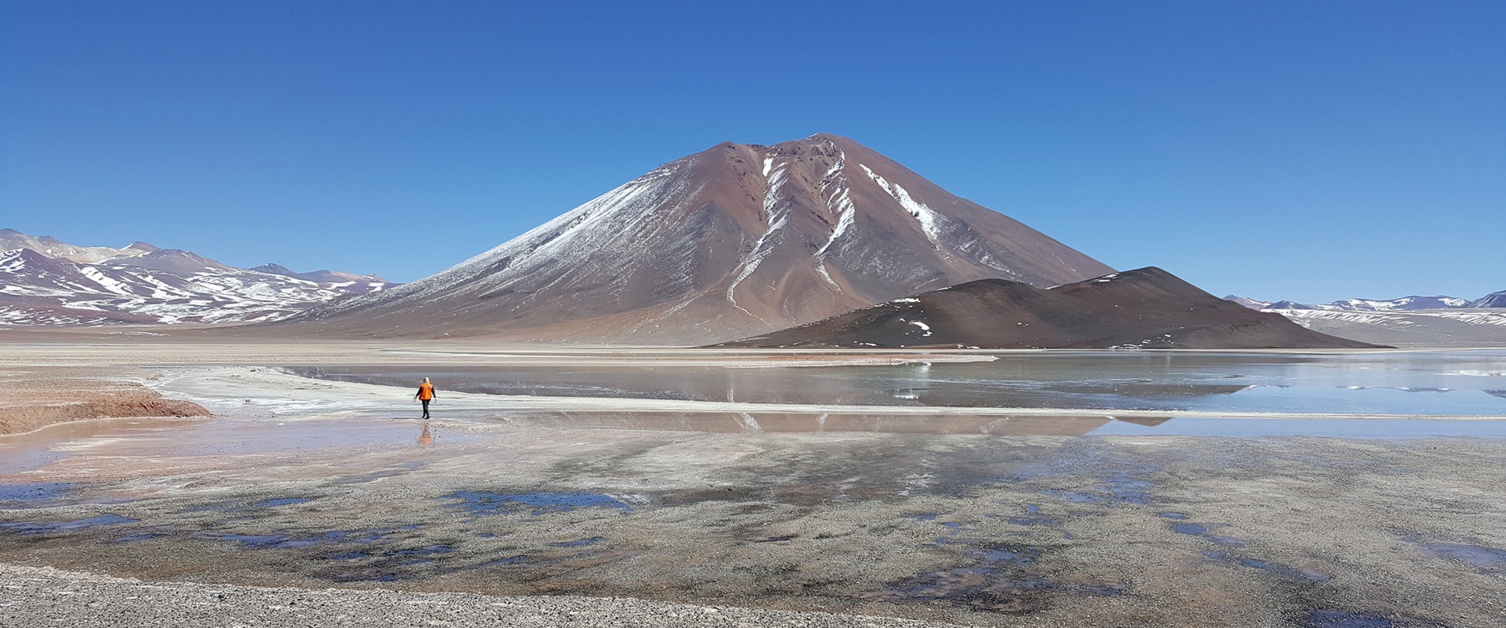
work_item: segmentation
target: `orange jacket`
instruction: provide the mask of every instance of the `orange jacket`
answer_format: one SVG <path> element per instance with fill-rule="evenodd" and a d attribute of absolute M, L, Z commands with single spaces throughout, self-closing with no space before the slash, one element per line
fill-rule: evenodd
<path fill-rule="evenodd" d="M 433 385 L 427 382 L 425 382 L 420 385 L 417 396 L 420 400 L 432 400 L 434 397 L 434 389 Z"/>

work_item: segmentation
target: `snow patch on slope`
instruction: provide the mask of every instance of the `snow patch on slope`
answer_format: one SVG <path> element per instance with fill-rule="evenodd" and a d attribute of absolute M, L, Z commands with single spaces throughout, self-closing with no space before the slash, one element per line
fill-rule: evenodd
<path fill-rule="evenodd" d="M 1301 324 L 1307 319 L 1318 319 L 1362 324 L 1404 326 L 1414 325 L 1416 320 L 1432 318 L 1455 321 L 1471 325 L 1500 326 L 1506 327 L 1506 312 L 1483 310 L 1415 310 L 1403 312 L 1386 312 L 1330 310 L 1288 309 L 1269 310 L 1286 316 Z"/>
<path fill-rule="evenodd" d="M 283 319 L 310 307 L 346 296 L 350 291 L 310 281 L 214 264 L 194 272 L 177 272 L 117 263 L 118 258 L 101 263 L 81 263 L 29 249 L 0 253 L 0 294 L 8 298 L 0 304 L 0 320 L 12 324 L 43 325 L 94 325 L 120 323 L 246 322 Z M 72 245 L 54 245 L 54 249 L 65 250 Z"/>
<path fill-rule="evenodd" d="M 774 243 L 770 238 L 788 223 L 788 208 L 781 202 L 780 191 L 787 179 L 787 162 L 772 169 L 772 176 L 769 175 L 774 159 L 770 157 L 764 161 L 764 171 L 768 181 L 763 201 L 766 229 L 756 242 L 748 256 L 742 261 L 740 269 L 735 279 L 729 286 L 726 293 L 727 300 L 737 309 L 757 318 L 759 318 L 736 303 L 735 290 L 741 282 L 754 272 L 771 251 Z"/>
<path fill-rule="evenodd" d="M 946 218 L 922 203 L 915 201 L 905 189 L 897 183 L 893 183 L 873 171 L 865 165 L 860 165 L 868 177 L 878 184 L 896 200 L 917 222 L 928 239 L 937 250 L 942 250 L 941 239 L 941 227 Z"/>
<path fill-rule="evenodd" d="M 506 273 L 507 269 L 588 268 L 591 257 L 601 251 L 621 246 L 623 233 L 629 233 L 643 226 L 639 221 L 655 207 L 677 207 L 682 200 L 698 193 L 701 186 L 685 175 L 683 162 L 671 162 L 614 189 L 513 239 L 428 278 L 350 300 L 323 310 L 321 316 L 374 303 L 439 294 L 477 279 L 476 290 L 492 291 L 504 288 L 517 273 Z M 659 251 L 636 251 L 638 256 L 658 255 Z M 567 277 L 562 275 L 554 281 L 565 281 Z M 542 290 L 531 296 L 540 297 Z"/>
<path fill-rule="evenodd" d="M 847 231 L 854 224 L 856 209 L 850 197 L 850 190 L 845 175 L 846 152 L 838 151 L 838 159 L 820 181 L 820 194 L 827 207 L 828 211 L 837 217 L 837 222 L 830 233 L 828 238 L 816 252 L 817 264 L 817 271 L 833 289 L 841 290 L 830 275 L 826 266 L 825 257 L 830 249 Z"/>

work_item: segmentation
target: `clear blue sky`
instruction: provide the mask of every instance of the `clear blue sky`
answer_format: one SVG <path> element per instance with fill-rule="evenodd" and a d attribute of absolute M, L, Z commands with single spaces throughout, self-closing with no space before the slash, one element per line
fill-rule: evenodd
<path fill-rule="evenodd" d="M 87 1 L 0 0 L 0 226 L 89 246 L 145 240 L 247 267 L 273 261 L 301 270 L 334 268 L 414 281 L 489 248 L 663 163 L 725 141 L 769 144 L 829 131 L 864 143 L 964 197 L 1003 212 L 1119 269 L 1157 264 L 1212 292 L 1309 301 L 1442 293 L 1471 298 L 1506 288 L 1506 2 L 1269 1 L 959 2 L 461 2 Z"/>

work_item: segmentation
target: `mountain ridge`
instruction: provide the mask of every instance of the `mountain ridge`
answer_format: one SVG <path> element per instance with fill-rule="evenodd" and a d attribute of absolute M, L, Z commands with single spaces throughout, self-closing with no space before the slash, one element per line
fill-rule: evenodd
<path fill-rule="evenodd" d="M 346 298 L 354 294 L 384 289 L 390 284 L 374 276 L 368 281 L 323 282 L 232 267 L 186 250 L 159 248 L 140 241 L 118 250 L 110 247 L 78 247 L 48 236 L 34 237 L 9 228 L 0 230 L 0 323 L 15 325 L 64 325 L 233 323 L 276 320 L 296 314 L 316 304 Z"/>
<path fill-rule="evenodd" d="M 1314 310 L 1337 311 L 1372 311 L 1376 312 L 1501 307 L 1506 307 L 1506 290 L 1473 300 L 1443 295 L 1427 296 L 1414 295 L 1392 299 L 1347 299 L 1320 304 L 1305 304 L 1289 300 L 1271 301 L 1262 301 L 1236 295 L 1229 295 L 1223 298 L 1253 309 L 1262 310 Z"/>

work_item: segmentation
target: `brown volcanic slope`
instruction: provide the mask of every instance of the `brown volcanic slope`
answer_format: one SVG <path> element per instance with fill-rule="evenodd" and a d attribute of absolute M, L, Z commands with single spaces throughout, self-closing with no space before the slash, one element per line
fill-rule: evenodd
<path fill-rule="evenodd" d="M 1100 348 L 1123 347 L 1205 349 L 1289 348 L 1378 348 L 1374 345 L 1310 331 L 1277 314 L 1259 312 L 1209 294 L 1159 268 L 1149 267 L 1046 289 L 1000 279 L 986 279 L 873 306 L 803 326 L 721 345 L 728 347 L 966 347 L 989 348 Z"/>
<path fill-rule="evenodd" d="M 896 163 L 848 139 L 828 134 L 771 146 L 723 144 L 667 164 L 525 234 L 443 272 L 384 293 L 322 308 L 269 331 L 344 336 L 487 336 L 518 339 L 697 344 L 748 336 L 817 320 L 901 296 L 994 276 L 1045 287 L 1101 275 L 1112 269 L 1008 217 L 951 194 Z"/>

